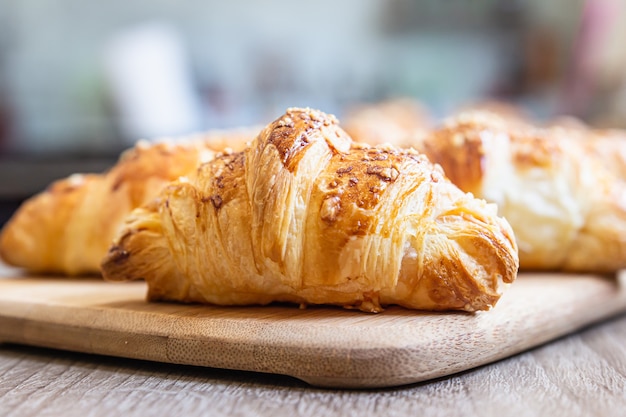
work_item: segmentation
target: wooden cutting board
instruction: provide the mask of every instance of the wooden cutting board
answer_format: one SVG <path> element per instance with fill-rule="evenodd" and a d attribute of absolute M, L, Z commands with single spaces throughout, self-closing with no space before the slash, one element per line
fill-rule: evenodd
<path fill-rule="evenodd" d="M 378 315 L 327 307 L 312 307 L 302 310 L 292 306 L 244 307 L 229 308 L 168 303 L 149 303 L 143 300 L 146 288 L 143 282 L 109 284 L 96 279 L 62 279 L 10 276 L 6 269 L 0 281 L 0 341 L 155 361 L 290 375 L 317 386 L 352 388 L 386 387 L 423 381 L 463 371 L 510 356 L 626 310 L 626 280 L 622 276 L 608 277 L 586 275 L 522 274 L 491 311 L 476 314 L 458 313 L 421 313 L 393 307 Z"/>

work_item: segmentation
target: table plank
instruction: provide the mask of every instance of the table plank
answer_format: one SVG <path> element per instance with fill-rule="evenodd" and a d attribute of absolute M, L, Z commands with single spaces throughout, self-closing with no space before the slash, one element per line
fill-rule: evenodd
<path fill-rule="evenodd" d="M 395 388 L 372 390 L 334 390 L 315 388 L 293 378 L 276 375 L 159 363 L 12 345 L 0 345 L 0 415 L 8 417 L 48 416 L 89 417 L 120 415 L 127 417 L 157 415 L 267 416 L 280 417 L 316 416 L 337 414 L 349 416 L 445 416 L 453 414 L 478 417 L 510 415 L 521 416 L 554 415 L 586 416 L 591 415 L 620 416 L 626 408 L 626 314 L 513 357 L 466 372 L 430 382 Z"/>
<path fill-rule="evenodd" d="M 243 307 L 222 307 L 145 302 L 145 283 L 108 283 L 95 279 L 58 279 L 35 277 L 16 277 L 0 279 L 0 340 L 77 351 L 164 362 L 274 373 L 294 376 L 314 385 L 343 388 L 357 387 L 364 388 L 392 386 L 423 381 L 448 375 L 498 360 L 571 332 L 587 324 L 610 317 L 626 310 L 626 287 L 623 273 L 619 277 L 573 274 L 521 274 L 494 309 L 476 314 L 417 312 L 395 307 L 376 315 L 323 307 L 300 310 L 291 306 Z"/>

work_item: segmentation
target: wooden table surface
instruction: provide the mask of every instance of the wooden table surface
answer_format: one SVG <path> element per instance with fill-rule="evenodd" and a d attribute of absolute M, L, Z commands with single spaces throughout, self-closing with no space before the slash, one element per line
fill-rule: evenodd
<path fill-rule="evenodd" d="M 621 315 L 545 345 L 499 362 L 458 375 L 420 384 L 390 389 L 362 391 L 317 389 L 293 378 L 271 375 L 155 363 L 5 344 L 0 346 L 0 416 L 126 416 L 178 415 L 191 416 L 322 416 L 327 415 L 368 416 L 435 416 L 452 415 L 475 416 L 592 416 L 622 416 L 626 414 L 626 315 Z"/>

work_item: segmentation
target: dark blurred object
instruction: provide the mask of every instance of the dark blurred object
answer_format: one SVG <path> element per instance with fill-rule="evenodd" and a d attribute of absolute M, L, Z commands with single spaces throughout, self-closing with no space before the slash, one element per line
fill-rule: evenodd
<path fill-rule="evenodd" d="M 515 0 L 461 1 L 457 0 L 449 1 L 421 0 L 392 0 L 387 2 L 387 12 L 383 21 L 383 28 L 390 33 L 403 33 L 418 30 L 456 31 L 479 30 L 502 28 L 510 30 L 520 26 L 527 7 L 521 0 Z"/>
<path fill-rule="evenodd" d="M 534 91 L 542 89 L 549 88 L 559 81 L 560 73 L 559 57 L 561 56 L 561 45 L 554 30 L 546 27 L 536 27 L 526 33 L 524 39 L 524 69 L 523 88 L 527 91 Z"/>
<path fill-rule="evenodd" d="M 12 111 L 9 106 L 7 98 L 8 94 L 5 93 L 1 87 L 0 90 L 0 155 L 6 147 L 10 137 L 11 137 L 13 124 L 12 123 Z"/>
<path fill-rule="evenodd" d="M 0 228 L 10 219 L 13 214 L 19 207 L 23 203 L 24 199 L 6 199 L 0 198 Z"/>
<path fill-rule="evenodd" d="M 5 76 L 6 72 L 6 67 L 8 64 L 6 56 L 6 51 L 11 40 L 9 30 L 9 21 L 7 15 L 0 10 L 0 155 L 4 151 L 13 132 L 13 122 L 12 118 L 14 117 L 13 111 L 10 106 L 10 97 L 8 89 L 6 87 L 7 81 Z"/>

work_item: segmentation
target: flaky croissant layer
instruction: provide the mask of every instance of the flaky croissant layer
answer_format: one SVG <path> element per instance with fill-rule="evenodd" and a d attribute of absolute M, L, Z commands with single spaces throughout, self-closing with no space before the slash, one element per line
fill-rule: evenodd
<path fill-rule="evenodd" d="M 495 207 L 464 193 L 446 179 L 441 170 L 418 153 L 387 148 L 372 148 L 354 144 L 332 116 L 308 109 L 289 109 L 287 113 L 265 128 L 244 152 L 223 154 L 200 166 L 195 176 L 172 183 L 154 202 L 133 212 L 102 263 L 103 276 L 109 280 L 147 279 L 149 298 L 224 305 L 265 304 L 276 301 L 310 304 L 331 304 L 379 312 L 384 305 L 396 304 L 415 309 L 474 311 L 488 309 L 496 303 L 507 283 L 513 282 L 518 268 L 517 247 L 509 224 L 497 216 Z"/>
<path fill-rule="evenodd" d="M 423 140 L 420 148 L 432 161 L 442 165 L 448 177 L 462 189 L 497 205 L 500 213 L 513 227 L 519 248 L 520 268 L 530 270 L 564 270 L 580 272 L 613 272 L 626 267 L 626 184 L 618 177 L 620 170 L 620 158 L 617 153 L 623 146 L 616 138 L 577 138 L 572 136 L 590 134 L 557 128 L 544 129 L 512 122 L 492 113 L 482 111 L 463 113 L 451 119 Z M 615 158 L 608 158 L 612 152 Z"/>
<path fill-rule="evenodd" d="M 139 141 L 135 147 L 125 151 L 111 169 L 101 174 L 76 174 L 53 183 L 47 189 L 24 202 L 0 232 L 0 259 L 9 264 L 37 273 L 48 273 L 78 276 L 86 274 L 100 274 L 99 266 L 119 228 L 131 211 L 153 199 L 165 185 L 181 176 L 193 173 L 201 162 L 212 159 L 217 151 L 226 147 L 245 148 L 244 141 L 253 139 L 252 127 L 222 131 L 213 131 L 187 137 L 171 138 L 154 143 Z"/>

